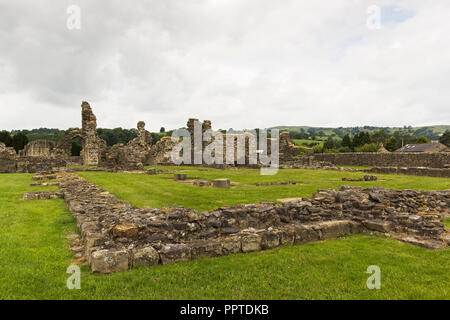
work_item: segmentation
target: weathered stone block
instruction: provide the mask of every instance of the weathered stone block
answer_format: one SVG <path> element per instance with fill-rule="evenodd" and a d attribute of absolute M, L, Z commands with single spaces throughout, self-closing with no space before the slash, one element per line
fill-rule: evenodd
<path fill-rule="evenodd" d="M 28 192 L 24 194 L 23 199 L 24 200 L 41 200 L 56 199 L 60 199 L 64 198 L 64 194 L 62 192 L 58 191 L 40 191 L 36 192 Z"/>
<path fill-rule="evenodd" d="M 262 234 L 261 245 L 262 250 L 274 248 L 279 246 L 280 244 L 280 237 L 278 233 L 274 231 L 267 231 Z"/>
<path fill-rule="evenodd" d="M 367 220 L 362 222 L 363 224 L 367 229 L 376 231 L 386 233 L 390 232 L 392 227 L 392 223 L 387 221 L 377 220 Z"/>
<path fill-rule="evenodd" d="M 193 184 L 200 187 L 207 187 L 211 185 L 211 183 L 209 181 L 205 180 L 195 180 L 194 179 Z"/>
<path fill-rule="evenodd" d="M 147 174 L 152 175 L 156 175 L 157 173 L 157 169 L 155 168 L 151 168 L 147 170 Z"/>
<path fill-rule="evenodd" d="M 377 180 L 377 176 L 373 175 L 364 175 L 364 181 L 375 181 Z"/>
<path fill-rule="evenodd" d="M 162 264 L 166 264 L 173 263 L 181 261 L 187 261 L 191 259 L 191 248 L 184 244 L 167 244 L 162 247 L 159 251 L 161 259 Z"/>
<path fill-rule="evenodd" d="M 295 225 L 295 239 L 294 243 L 296 244 L 300 244 L 315 241 L 319 241 L 320 239 L 320 233 L 314 229 L 311 225 Z"/>
<path fill-rule="evenodd" d="M 439 241 L 427 239 L 420 239 L 412 237 L 403 237 L 401 238 L 397 238 L 398 240 L 429 249 L 433 250 L 437 250 L 445 248 L 445 245 L 443 241 Z"/>
<path fill-rule="evenodd" d="M 32 177 L 32 180 L 37 180 L 56 179 L 56 175 L 37 175 Z"/>
<path fill-rule="evenodd" d="M 131 223 L 124 223 L 119 225 L 115 225 L 112 230 L 112 233 L 114 237 L 119 237 L 132 238 L 137 236 L 138 232 L 138 228 L 135 224 Z"/>
<path fill-rule="evenodd" d="M 239 238 L 237 237 L 227 237 L 229 238 L 224 238 L 222 241 L 222 253 L 225 255 L 229 254 L 238 253 L 241 251 L 241 242 Z"/>
<path fill-rule="evenodd" d="M 318 228 L 319 228 L 322 234 L 321 240 L 322 239 L 329 239 L 336 238 L 342 235 L 346 234 L 350 234 L 350 222 L 348 221 L 326 221 L 328 222 L 323 222 L 319 224 Z"/>
<path fill-rule="evenodd" d="M 213 187 L 216 188 L 230 188 L 231 184 L 229 179 L 216 179 L 214 180 L 213 181 Z"/>
<path fill-rule="evenodd" d="M 159 253 L 154 248 L 150 246 L 146 246 L 146 247 L 139 248 L 135 248 L 132 252 L 132 263 L 133 267 L 146 266 L 151 266 L 159 263 L 160 257 L 159 258 Z"/>
<path fill-rule="evenodd" d="M 105 238 L 100 234 L 94 234 L 90 236 L 85 238 L 85 249 L 88 256 L 89 256 L 91 248 L 98 247 L 99 247 L 104 244 L 105 240 Z"/>
<path fill-rule="evenodd" d="M 91 255 L 90 261 L 91 265 L 92 272 L 107 273 L 115 272 L 117 271 L 128 270 L 129 266 L 129 260 L 130 256 L 127 250 L 103 249 L 105 250 L 94 251 Z"/>
<path fill-rule="evenodd" d="M 293 226 L 287 226 L 282 229 L 283 230 L 278 230 L 277 232 L 279 236 L 280 240 L 280 245 L 286 244 L 293 245 L 295 241 L 295 230 Z"/>
<path fill-rule="evenodd" d="M 222 254 L 222 246 L 220 242 L 216 241 L 200 241 L 202 242 L 197 242 L 191 245 L 191 253 L 192 259 L 200 258 L 213 257 L 221 256 Z"/>
<path fill-rule="evenodd" d="M 262 238 L 261 235 L 255 234 L 248 234 L 250 235 L 246 235 L 241 238 L 242 250 L 244 252 L 248 252 L 257 251 L 261 250 L 261 242 Z"/>
<path fill-rule="evenodd" d="M 187 179 L 187 175 L 183 173 L 175 173 L 174 176 L 174 180 L 177 181 L 185 180 Z"/>

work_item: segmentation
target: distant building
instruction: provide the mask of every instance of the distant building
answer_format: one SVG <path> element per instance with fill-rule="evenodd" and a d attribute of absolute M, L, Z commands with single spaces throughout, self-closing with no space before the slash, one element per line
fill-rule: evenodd
<path fill-rule="evenodd" d="M 396 152 L 424 152 L 428 153 L 441 152 L 450 152 L 450 148 L 439 142 L 431 142 L 433 143 L 421 144 L 407 144 L 401 148 L 395 151 Z"/>

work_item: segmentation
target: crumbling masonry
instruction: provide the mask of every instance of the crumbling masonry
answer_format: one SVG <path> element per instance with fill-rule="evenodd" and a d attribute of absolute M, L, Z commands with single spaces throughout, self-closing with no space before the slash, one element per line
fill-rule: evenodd
<path fill-rule="evenodd" d="M 80 229 L 82 238 L 76 251 L 85 256 L 94 272 L 108 273 L 146 265 L 165 264 L 205 257 L 215 257 L 232 253 L 256 251 L 274 248 L 284 244 L 297 244 L 333 238 L 346 234 L 367 233 L 390 236 L 403 241 L 433 249 L 446 248 L 450 243 L 450 234 L 440 221 L 440 217 L 447 214 L 450 207 L 450 190 L 440 191 L 418 191 L 410 190 L 396 191 L 379 188 L 342 187 L 338 190 L 322 190 L 315 193 L 312 197 L 282 204 L 266 203 L 241 205 L 204 212 L 178 207 L 157 209 L 145 207 L 135 208 L 73 173 L 60 173 L 52 177 L 61 190 L 27 193 L 23 199 L 64 198 Z"/>

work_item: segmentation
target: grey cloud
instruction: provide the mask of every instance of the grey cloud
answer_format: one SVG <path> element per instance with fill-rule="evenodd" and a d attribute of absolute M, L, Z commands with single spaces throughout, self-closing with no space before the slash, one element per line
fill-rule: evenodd
<path fill-rule="evenodd" d="M 449 123 L 449 45 L 450 23 L 446 17 L 450 4 L 444 0 L 427 3 L 416 0 L 382 0 L 379 5 L 389 8 L 396 6 L 408 13 L 408 20 L 391 15 L 388 24 L 376 31 L 366 29 L 367 8 L 374 1 L 274 1 L 264 0 L 116 1 L 88 1 L 52 2 L 48 0 L 32 1 L 0 1 L 0 105 L 9 116 L 0 118 L 0 128 L 55 126 L 63 128 L 78 125 L 80 100 L 90 101 L 99 119 L 99 125 L 106 127 L 132 127 L 142 118 L 156 130 L 161 126 L 168 128 L 183 126 L 189 116 L 212 120 L 215 128 L 246 128 L 285 125 L 413 125 Z M 66 29 L 66 9 L 71 3 L 81 7 L 81 30 Z M 50 112 L 50 118 L 42 112 Z"/>

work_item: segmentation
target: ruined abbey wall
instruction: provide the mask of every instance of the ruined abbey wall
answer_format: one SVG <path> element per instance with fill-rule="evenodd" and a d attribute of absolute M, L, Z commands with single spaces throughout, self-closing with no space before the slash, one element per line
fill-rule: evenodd
<path fill-rule="evenodd" d="M 53 141 L 43 140 L 37 140 L 29 142 L 26 146 L 25 146 L 23 150 L 21 150 L 19 154 L 22 156 L 31 157 L 50 157 L 52 154 L 54 147 L 55 149 L 55 144 Z"/>
<path fill-rule="evenodd" d="M 66 167 L 66 161 L 60 158 L 49 157 L 45 156 L 21 156 L 17 155 L 14 149 L 7 147 L 2 143 L 0 141 L 0 173 L 25 173 L 48 172 L 57 171 L 62 168 Z"/>
<path fill-rule="evenodd" d="M 141 120 L 137 125 L 138 133 L 137 137 L 126 144 L 117 144 L 105 150 L 104 155 L 101 159 L 99 166 L 115 170 L 142 170 L 144 165 L 146 165 L 148 161 L 148 156 L 150 155 L 152 148 L 152 138 L 150 132 L 145 129 L 145 123 Z"/>
<path fill-rule="evenodd" d="M 230 165 L 259 165 L 258 156 L 255 157 L 257 163 L 253 163 L 250 160 L 250 150 L 252 143 L 254 146 L 252 152 L 255 153 L 259 148 L 256 136 L 249 132 L 242 132 L 244 133 L 230 134 L 231 133 L 222 134 L 223 146 L 222 154 L 223 156 L 223 164 L 227 163 L 227 155 L 234 160 L 234 164 Z M 280 163 L 291 162 L 299 159 L 300 152 L 300 148 L 294 145 L 290 139 L 289 132 L 281 132 L 279 139 L 279 159 Z M 214 138 L 209 141 L 202 141 L 201 146 L 198 150 L 195 149 L 194 136 L 195 134 L 194 129 L 196 122 L 200 128 L 201 126 L 202 136 L 208 130 L 212 129 L 211 122 L 209 119 L 201 122 L 197 119 L 190 118 L 187 123 L 187 127 L 190 135 L 191 143 L 191 162 L 194 163 L 194 156 L 196 152 L 204 152 L 207 147 L 214 141 Z M 272 139 L 269 137 L 263 147 L 265 154 L 270 155 Z M 241 155 L 238 152 L 238 140 L 241 140 L 244 145 L 244 149 Z M 201 164 L 205 164 L 203 160 Z"/>
<path fill-rule="evenodd" d="M 266 203 L 241 205 L 204 212 L 178 207 L 157 209 L 147 207 L 135 208 L 75 174 L 65 173 L 57 175 L 55 180 L 61 190 L 26 193 L 24 199 L 64 198 L 81 231 L 83 247 L 78 248 L 91 265 L 92 271 L 107 273 L 145 265 L 165 264 L 205 257 L 212 257 L 241 252 L 249 252 L 274 248 L 284 244 L 298 244 L 337 237 L 341 235 L 365 232 L 391 236 L 402 241 L 433 249 L 446 248 L 450 243 L 450 235 L 440 220 L 441 215 L 447 214 L 450 207 L 450 191 L 423 191 L 407 190 L 399 191 L 375 188 L 342 187 L 338 190 L 322 190 L 315 193 L 312 197 L 282 204 Z"/>
<path fill-rule="evenodd" d="M 335 165 L 366 166 L 389 167 L 420 167 L 443 168 L 450 163 L 450 153 L 413 153 L 409 152 L 405 153 L 396 152 L 388 153 L 360 153 L 357 152 L 353 153 L 314 153 L 314 160 L 329 162 Z"/>

